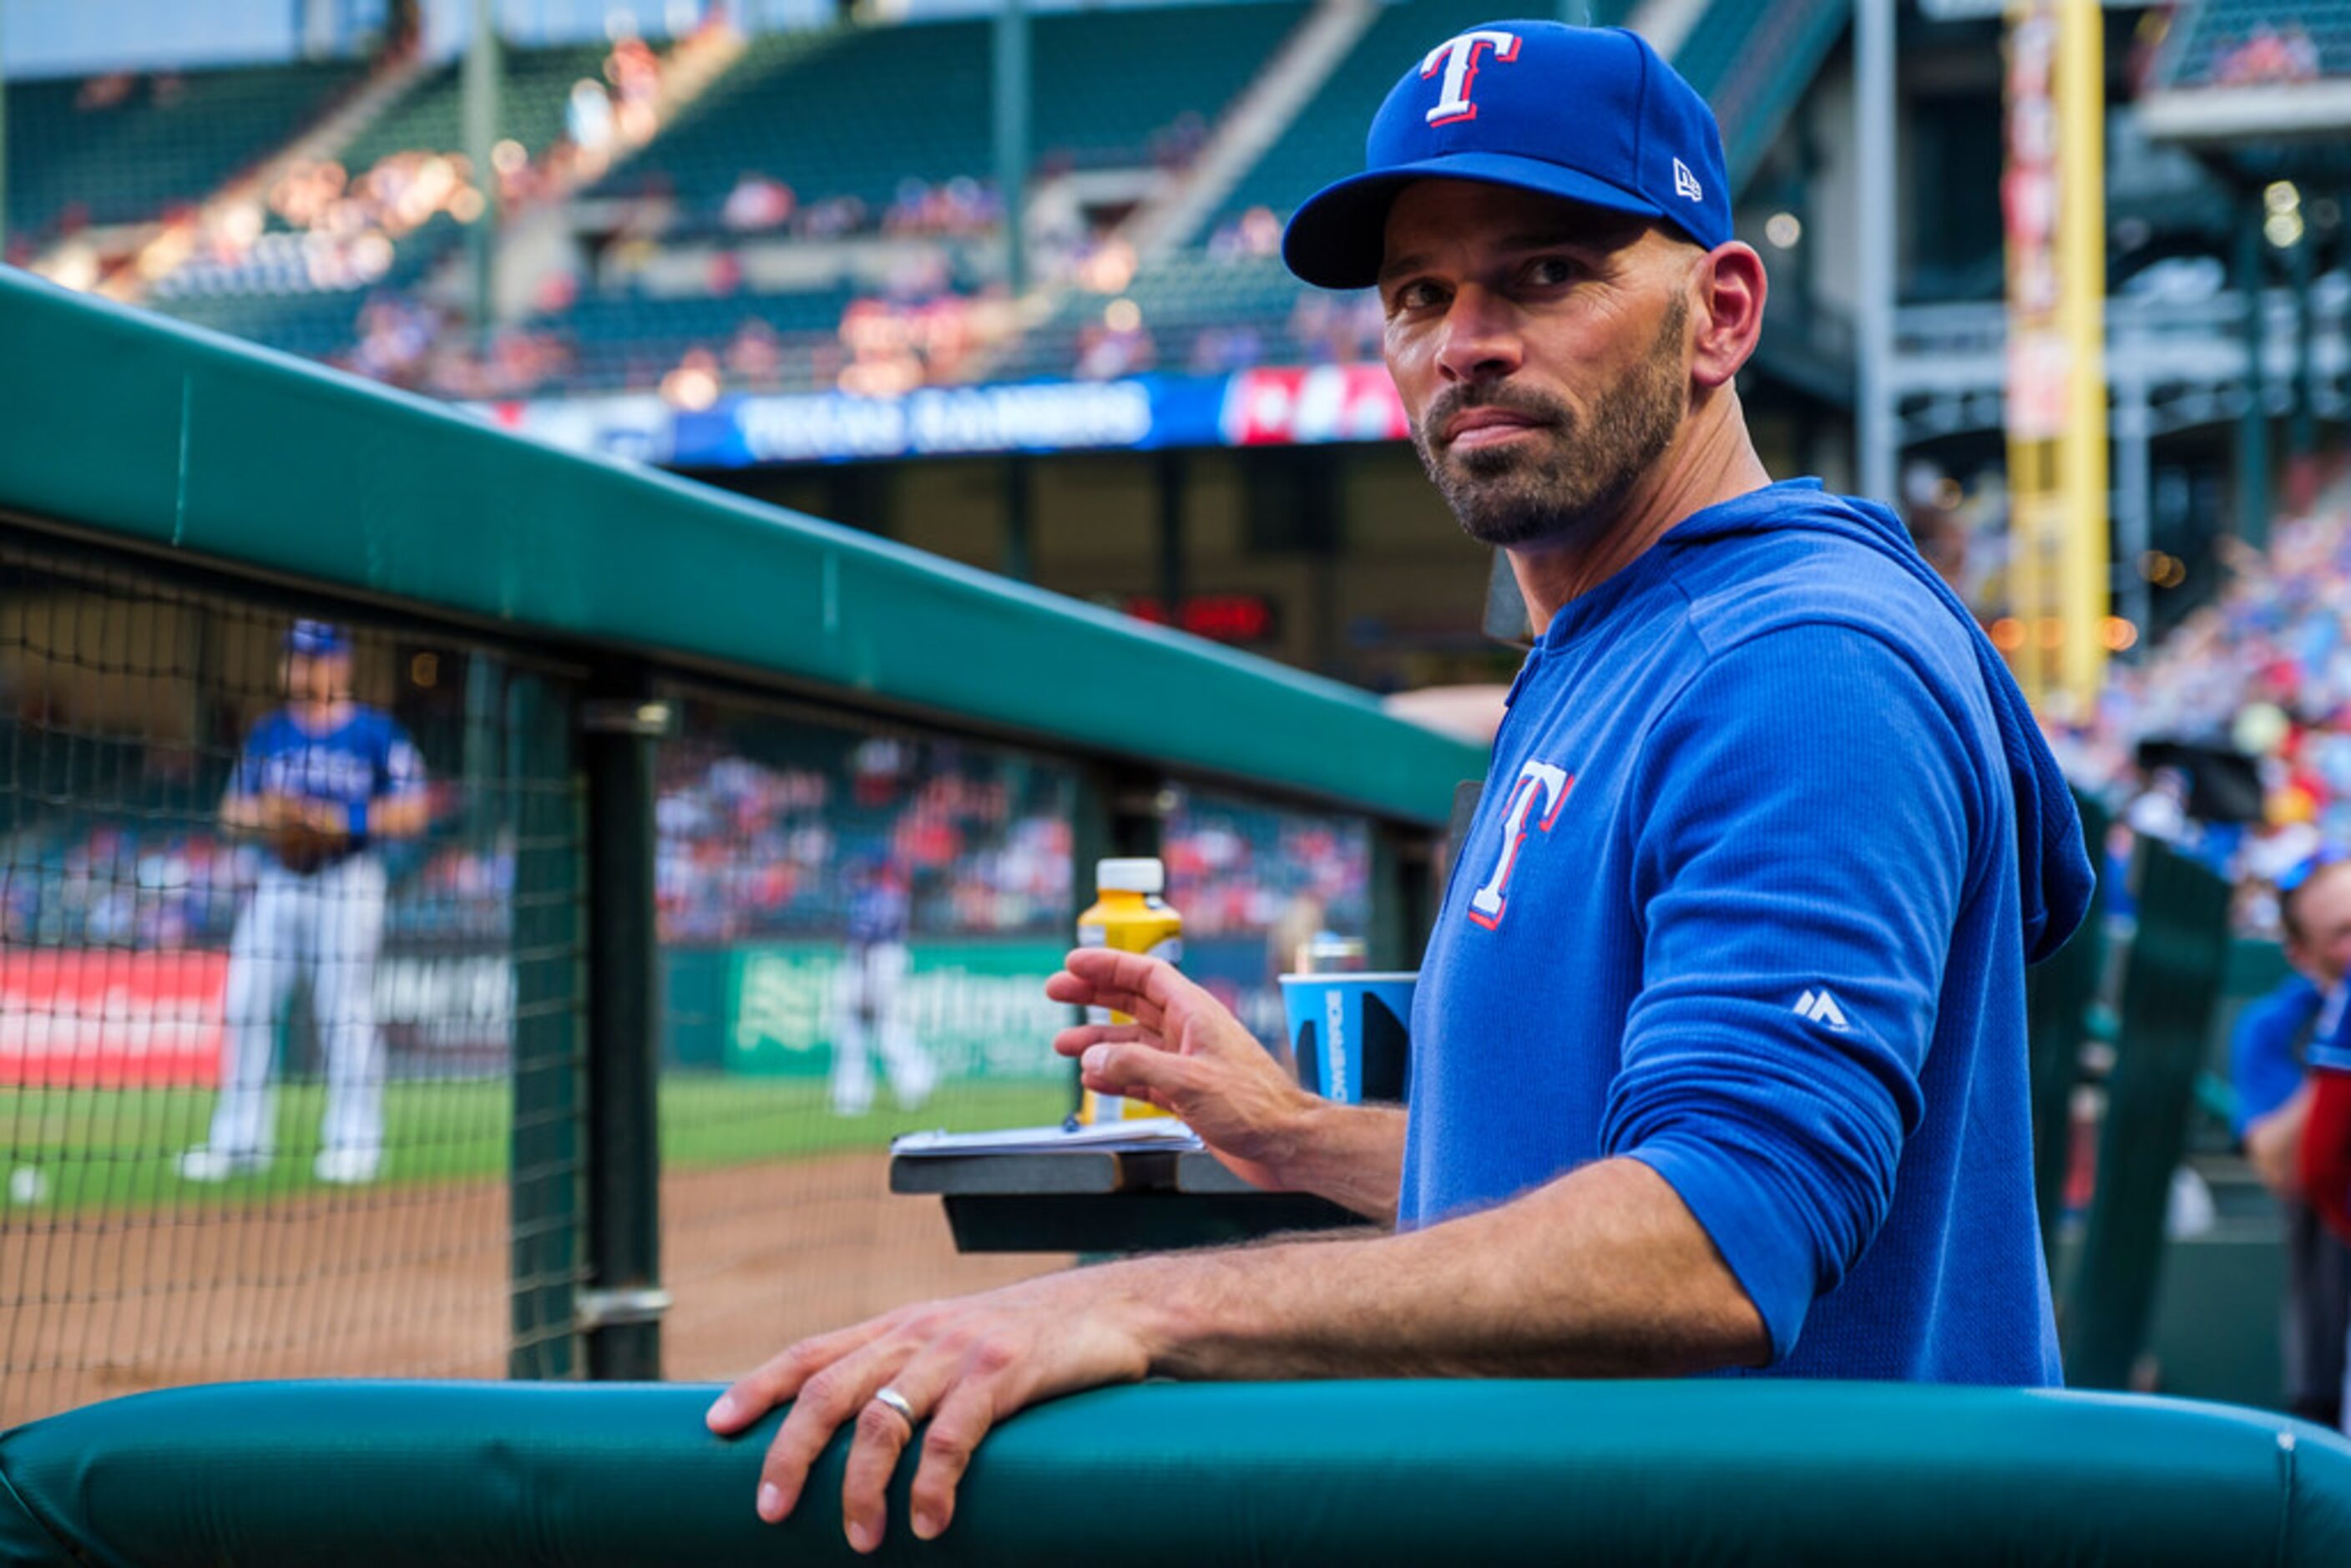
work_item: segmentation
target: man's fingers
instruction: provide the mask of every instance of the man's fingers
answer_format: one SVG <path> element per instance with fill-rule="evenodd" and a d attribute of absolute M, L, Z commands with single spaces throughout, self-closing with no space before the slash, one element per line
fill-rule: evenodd
<path fill-rule="evenodd" d="M 852 1549 L 865 1553 L 877 1548 L 887 1530 L 887 1490 L 899 1460 L 920 1422 L 927 1418 L 955 1377 L 960 1342 L 950 1335 L 914 1355 L 890 1380 L 886 1387 L 905 1401 L 911 1418 L 877 1396 L 860 1412 L 843 1477 L 841 1504 L 844 1531 Z"/>
<path fill-rule="evenodd" d="M 931 1541 L 945 1531 L 954 1516 L 957 1489 L 977 1447 L 1000 1414 L 1018 1408 L 1022 1402 L 1003 1385 L 1009 1369 L 998 1363 L 991 1369 L 977 1353 L 940 1404 L 925 1431 L 920 1458 L 910 1495 L 910 1523 L 916 1539 Z"/>
<path fill-rule="evenodd" d="M 768 1523 L 778 1522 L 796 1508 L 810 1469 L 840 1427 L 856 1416 L 912 1354 L 911 1348 L 887 1341 L 833 1364 L 808 1378 L 764 1458 L 756 1511 Z"/>
<path fill-rule="evenodd" d="M 1144 1090 L 1171 1094 L 1193 1087 L 1196 1081 L 1196 1064 L 1188 1059 L 1146 1043 L 1097 1043 L 1087 1048 L 1081 1058 L 1081 1082 L 1095 1092 L 1134 1095 Z"/>
<path fill-rule="evenodd" d="M 730 1386 L 706 1412 L 705 1419 L 712 1431 L 730 1436 L 750 1426 L 776 1406 L 793 1397 L 810 1375 L 872 1341 L 891 1326 L 893 1319 L 886 1317 L 796 1343 Z"/>
<path fill-rule="evenodd" d="M 1049 999 L 1083 1007 L 1096 1007 L 1121 1013 L 1154 1030 L 1165 1028 L 1168 1013 L 1162 1004 L 1144 993 L 1113 987 L 1094 985 L 1064 973 L 1050 977 L 1045 989 Z"/>
<path fill-rule="evenodd" d="M 1156 1031 L 1133 1024 L 1087 1024 L 1064 1030 L 1055 1037 L 1051 1047 L 1060 1054 L 1069 1057 L 1081 1057 L 1087 1048 L 1097 1043 L 1139 1042 L 1147 1046 L 1156 1047 L 1161 1038 Z"/>
<path fill-rule="evenodd" d="M 1161 1010 L 1176 1005 L 1197 988 L 1167 961 L 1146 955 L 1104 947 L 1074 949 L 1064 957 L 1063 967 L 1069 974 L 1097 990 L 1128 994 Z M 1123 1006 L 1118 1010 L 1134 1011 Z"/>

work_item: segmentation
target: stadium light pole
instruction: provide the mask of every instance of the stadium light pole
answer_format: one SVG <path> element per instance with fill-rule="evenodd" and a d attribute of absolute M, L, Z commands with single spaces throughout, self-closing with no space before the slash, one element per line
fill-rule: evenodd
<path fill-rule="evenodd" d="M 495 247 L 498 212 L 497 176 L 493 161 L 500 118 L 498 44 L 493 0 L 474 0 L 472 35 L 463 66 L 462 96 L 465 141 L 474 183 L 483 197 L 483 207 L 467 230 L 474 340 L 477 350 L 486 350 L 492 326 Z"/>
<path fill-rule="evenodd" d="M 1029 24 L 1022 0 L 1001 0 L 994 25 L 994 127 L 998 187 L 1005 233 L 1006 280 L 1010 295 L 1017 299 L 1026 289 L 1025 183 L 1029 140 Z"/>
<path fill-rule="evenodd" d="M 1856 0 L 1854 12 L 1855 67 L 1855 122 L 1861 220 L 1858 224 L 1855 422 L 1857 487 L 1862 496 L 1891 503 L 1895 499 L 1896 444 L 1887 392 L 1893 353 L 1896 218 L 1900 207 L 1896 169 L 1896 0 Z"/>

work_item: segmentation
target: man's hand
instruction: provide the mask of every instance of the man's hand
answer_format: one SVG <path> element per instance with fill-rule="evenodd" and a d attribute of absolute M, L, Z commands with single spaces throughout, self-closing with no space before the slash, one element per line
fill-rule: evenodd
<path fill-rule="evenodd" d="M 350 831 L 350 810 L 342 803 L 316 798 L 302 800 L 298 805 L 300 824 L 310 832 L 326 839 L 340 841 L 349 837 Z"/>
<path fill-rule="evenodd" d="M 2302 1196 L 2301 1174 L 2302 1143 L 2311 1107 L 2312 1088 L 2306 1083 L 2275 1111 L 2248 1124 L 2244 1139 L 2247 1158 L 2263 1185 L 2280 1198 L 2295 1198 Z"/>
<path fill-rule="evenodd" d="M 1164 960 L 1106 948 L 1072 950 L 1045 989 L 1054 1001 L 1109 1009 L 1134 1018 L 1131 1024 L 1083 1025 L 1063 1030 L 1052 1043 L 1060 1054 L 1081 1059 L 1084 1086 L 1100 1093 L 1141 1098 L 1184 1119 L 1221 1162 L 1256 1186 L 1276 1190 L 1288 1186 L 1282 1167 L 1297 1156 L 1305 1124 L 1325 1103 L 1302 1087 L 1221 1003 Z"/>
<path fill-rule="evenodd" d="M 1050 1275 L 974 1297 L 908 1307 L 861 1324 L 799 1342 L 729 1388 L 706 1414 L 712 1431 L 738 1434 L 784 1400 L 794 1402 L 762 1465 L 756 1511 L 769 1523 L 780 1521 L 796 1507 L 811 1467 L 841 1426 L 857 1424 L 843 1478 L 841 1513 L 849 1544 L 862 1553 L 877 1549 L 886 1529 L 886 1488 L 914 1429 L 900 1413 L 873 1396 L 886 1386 L 905 1399 L 916 1422 L 928 1421 L 911 1494 L 911 1526 L 918 1539 L 935 1539 L 952 1521 L 957 1486 L 981 1438 L 995 1424 L 1021 1408 L 1085 1388 L 1141 1380 L 1151 1368 L 1152 1260 Z"/>

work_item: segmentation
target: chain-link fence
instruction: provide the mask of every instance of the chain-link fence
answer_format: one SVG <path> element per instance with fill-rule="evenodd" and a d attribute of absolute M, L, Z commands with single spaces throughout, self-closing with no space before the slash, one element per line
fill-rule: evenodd
<path fill-rule="evenodd" d="M 914 1128 L 971 1129 L 1057 1122 L 1071 1103 L 1070 1068 L 1046 1044 L 1062 1019 L 1040 989 L 1070 943 L 1075 777 L 1070 767 L 1035 754 L 770 706 L 691 698 L 658 763 L 656 884 L 666 1006 L 662 1030 L 663 1275 L 676 1301 L 664 1330 L 664 1365 L 674 1375 L 733 1375 L 796 1337 L 912 1300 L 1036 1271 L 1053 1259 L 957 1259 L 935 1203 L 889 1195 L 885 1155 L 892 1134 Z"/>
<path fill-rule="evenodd" d="M 496 1375 L 517 1340 L 507 1309 L 516 1051 L 536 1039 L 566 1051 L 579 1010 L 576 791 L 560 730 L 545 720 L 561 674 L 443 634 L 256 597 L 115 559 L 0 535 L 0 1424 L 130 1388 L 203 1378 L 329 1373 Z"/>

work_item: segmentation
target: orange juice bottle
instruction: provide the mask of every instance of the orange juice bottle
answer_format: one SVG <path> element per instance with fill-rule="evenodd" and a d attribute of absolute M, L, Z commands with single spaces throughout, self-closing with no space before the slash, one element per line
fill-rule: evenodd
<path fill-rule="evenodd" d="M 1080 947 L 1104 947 L 1144 954 L 1181 964 L 1181 916 L 1162 899 L 1165 868 L 1157 858 L 1113 858 L 1097 862 L 1097 902 L 1080 915 L 1076 932 Z M 1079 1119 L 1088 1124 L 1169 1114 L 1147 1102 L 1086 1091 Z M 1130 1016 L 1102 1008 L 1088 1008 L 1089 1023 L 1132 1023 Z"/>

